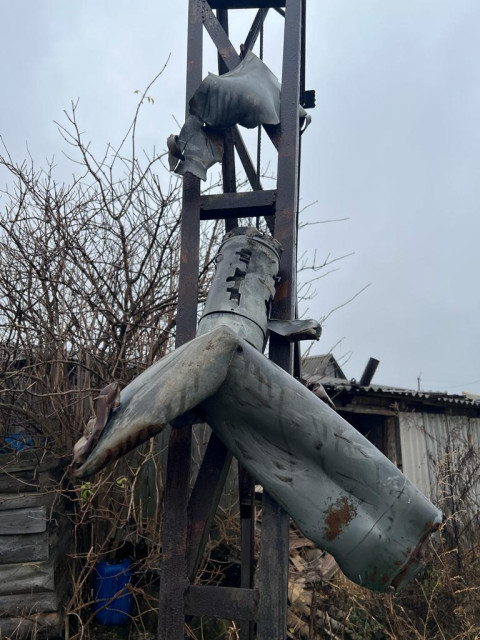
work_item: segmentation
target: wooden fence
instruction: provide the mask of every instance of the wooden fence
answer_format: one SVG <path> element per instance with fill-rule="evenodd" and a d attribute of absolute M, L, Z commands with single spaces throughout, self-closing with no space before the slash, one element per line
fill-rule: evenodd
<path fill-rule="evenodd" d="M 33 638 L 60 638 L 63 628 L 61 609 L 62 601 L 66 594 L 69 576 L 69 567 L 65 557 L 71 550 L 72 539 L 70 526 L 64 514 L 64 503 L 59 488 L 63 471 L 58 459 L 42 458 L 40 450 L 35 449 L 0 455 L 0 638 L 14 640 Z"/>

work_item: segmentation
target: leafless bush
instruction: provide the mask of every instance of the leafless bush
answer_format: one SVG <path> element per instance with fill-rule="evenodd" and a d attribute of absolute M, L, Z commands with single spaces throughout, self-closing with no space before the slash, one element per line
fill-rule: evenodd
<path fill-rule="evenodd" d="M 56 180 L 54 164 L 38 170 L 31 159 L 17 164 L 4 147 L 0 155 L 0 168 L 9 175 L 9 186 L 3 190 L 0 217 L 0 444 L 7 435 L 16 434 L 69 460 L 74 442 L 80 437 L 93 409 L 92 398 L 113 378 L 123 386 L 171 348 L 175 334 L 178 281 L 181 182 L 172 178 L 163 167 L 160 154 L 138 159 L 134 143 L 138 109 L 128 133 L 118 147 L 108 146 L 102 158 L 95 157 L 81 133 L 74 104 L 61 129 L 77 174 L 67 185 Z M 163 450 L 166 439 L 156 438 L 89 483 L 77 482 L 66 491 L 70 501 L 75 540 L 72 588 L 67 606 L 70 637 L 88 637 L 91 614 L 92 581 L 98 560 L 131 556 L 134 572 L 145 577 L 141 583 L 132 582 L 131 589 L 138 603 L 134 617 L 138 630 L 142 629 L 145 609 L 154 591 L 158 600 L 159 533 L 161 514 Z M 202 236 L 199 283 L 200 303 L 206 297 L 215 249 L 223 233 L 219 222 L 209 223 Z"/>
<path fill-rule="evenodd" d="M 168 177 L 158 153 L 138 159 L 135 140 L 136 126 L 145 92 L 126 136 L 117 147 L 108 145 L 102 157 L 95 156 L 80 130 L 75 103 L 66 115 L 66 125 L 59 125 L 77 176 L 67 183 L 57 181 L 54 163 L 40 170 L 31 159 L 17 164 L 4 146 L 0 153 L 0 169 L 9 176 L 9 186 L 1 191 L 0 232 L 0 439 L 9 434 L 18 434 L 53 453 L 69 458 L 74 443 L 81 435 L 93 409 L 92 398 L 113 378 L 123 386 L 171 349 L 175 332 L 178 282 L 181 181 Z M 148 619 L 156 609 L 161 518 L 162 476 L 166 438 L 156 438 L 90 482 L 77 482 L 65 491 L 70 501 L 75 540 L 72 574 L 72 587 L 67 605 L 68 638 L 88 638 L 92 621 L 92 582 L 98 560 L 131 557 L 136 578 L 129 587 L 136 602 L 132 619 L 139 634 L 152 626 Z M 221 583 L 225 567 L 210 561 L 220 546 L 235 548 L 233 519 L 226 515 L 219 524 L 218 538 L 211 540 L 201 578 L 204 582 Z M 223 229 L 214 221 L 202 233 L 199 303 L 205 299 L 211 276 L 212 259 Z M 310 264 L 303 258 L 300 269 L 316 272 L 337 259 Z M 237 638 L 236 625 L 228 625 L 230 637 Z"/>
<path fill-rule="evenodd" d="M 0 158 L 0 164 L 9 171 L 14 186 L 3 191 L 3 207 L 0 218 L 0 415 L 3 430 L 15 431 L 27 424 L 69 450 L 92 410 L 90 402 L 93 392 L 113 378 L 124 384 L 170 348 L 175 329 L 179 256 L 180 182 L 170 179 L 165 190 L 157 171 L 164 172 L 158 155 L 141 163 L 134 154 L 134 141 L 130 157 L 109 146 L 101 159 L 94 158 L 81 136 L 74 104 L 63 134 L 77 156 L 81 175 L 68 185 L 55 182 L 53 165 L 38 171 L 31 162 L 15 163 L 5 149 Z M 218 225 L 214 226 L 203 248 L 203 267 L 200 276 L 200 294 L 204 297 L 209 277 L 213 246 L 218 239 Z"/>

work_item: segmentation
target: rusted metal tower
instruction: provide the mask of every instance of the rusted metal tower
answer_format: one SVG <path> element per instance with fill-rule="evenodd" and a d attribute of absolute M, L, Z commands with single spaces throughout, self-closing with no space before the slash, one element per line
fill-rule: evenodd
<path fill-rule="evenodd" d="M 237 226 L 238 218 L 265 216 L 270 230 L 283 246 L 279 286 L 272 317 L 291 320 L 296 315 L 296 264 L 298 191 L 300 156 L 299 105 L 311 106 L 311 92 L 305 92 L 304 74 L 305 60 L 305 0 L 189 0 L 186 99 L 188 117 L 188 102 L 202 80 L 203 34 L 205 29 L 218 50 L 220 74 L 234 69 L 248 50 L 254 47 L 268 11 L 273 10 L 284 16 L 284 31 L 280 125 L 263 127 L 278 151 L 277 185 L 275 190 L 264 191 L 237 126 L 225 133 L 223 167 L 223 194 L 201 196 L 199 179 L 188 172 L 184 177 L 181 240 L 181 257 L 176 347 L 195 337 L 197 320 L 200 220 L 224 218 L 227 231 Z M 286 636 L 288 561 L 288 516 L 266 492 L 263 498 L 263 523 L 257 587 L 253 589 L 253 545 L 254 495 L 253 480 L 240 469 L 241 541 L 241 586 L 237 588 L 194 586 L 194 580 L 232 458 L 225 446 L 212 434 L 193 491 L 189 490 L 192 427 L 171 430 L 164 504 L 163 545 L 158 636 L 160 640 L 183 640 L 185 615 L 200 615 L 240 620 L 242 640 L 283 640 Z M 228 38 L 229 10 L 259 9 L 239 53 Z M 270 340 L 270 358 L 292 374 L 294 366 L 293 346 L 287 340 L 272 334 Z M 235 150 L 252 188 L 250 192 L 235 193 Z"/>

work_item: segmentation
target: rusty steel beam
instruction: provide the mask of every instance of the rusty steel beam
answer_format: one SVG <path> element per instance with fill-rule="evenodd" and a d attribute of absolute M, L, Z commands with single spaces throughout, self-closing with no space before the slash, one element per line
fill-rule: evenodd
<path fill-rule="evenodd" d="M 162 581 L 159 612 L 159 640 L 182 640 L 185 613 L 207 614 L 209 606 L 218 616 L 232 605 L 231 616 L 250 621 L 254 615 L 259 594 L 249 589 L 229 593 L 215 589 L 209 593 L 187 585 L 198 563 L 208 527 L 227 466 L 227 455 L 223 456 L 223 462 L 205 464 L 189 503 L 188 490 L 191 426 L 173 430 L 170 443 L 166 485 L 163 546 Z M 298 107 L 300 95 L 300 40 L 301 8 L 298 0 L 288 0 L 286 13 L 281 127 L 266 127 L 266 131 L 279 150 L 278 181 L 281 197 L 275 208 L 281 213 L 275 232 L 286 250 L 286 261 L 282 260 L 283 284 L 276 312 L 276 318 L 291 318 L 295 277 L 293 262 L 296 256 L 296 231 L 291 223 L 295 219 L 298 185 Z M 264 499 L 264 521 L 260 582 L 261 592 L 258 613 L 258 640 L 285 637 L 288 557 L 288 517 L 267 493 Z M 181 258 L 177 328 L 177 348 L 195 335 L 198 267 L 199 225 L 201 216 L 221 208 L 220 201 L 201 199 L 198 178 L 186 174 L 184 178 L 181 243 Z M 190 0 L 186 104 L 202 81 L 202 23 L 219 51 L 219 73 L 236 68 L 241 59 L 228 38 L 228 8 L 247 8 L 248 2 L 206 2 Z M 259 187 L 255 169 L 236 126 L 225 137 L 227 152 L 223 162 L 224 190 L 237 215 L 249 196 L 234 194 L 234 177 L 235 169 L 233 151 L 235 147 L 253 188 Z M 272 359 L 291 372 L 290 347 L 281 340 L 272 339 Z M 259 12 L 246 41 L 247 47 L 251 47 L 258 35 L 265 12 Z M 251 559 L 247 561 L 252 537 L 243 544 L 242 554 L 249 565 L 242 581 L 243 585 L 251 584 Z M 207 505 L 198 496 L 199 489 L 208 485 L 215 494 L 213 504 Z M 285 2 L 263 2 L 258 0 L 250 4 L 258 8 L 283 7 Z M 191 550 L 188 549 L 187 503 L 192 513 Z M 242 527 L 251 537 L 252 517 L 245 518 Z M 242 638 L 251 637 L 251 623 L 242 632 Z M 217 18 L 212 9 L 219 9 Z"/>
<path fill-rule="evenodd" d="M 306 58 L 306 0 L 302 0 L 302 8 L 301 29 L 300 40 L 301 50 L 300 57 L 301 55 L 300 68 L 300 81 L 299 102 L 303 107 L 305 100 L 305 93 L 306 89 L 305 84 Z"/>
<path fill-rule="evenodd" d="M 273 306 L 273 317 L 284 320 L 295 318 L 296 287 L 298 180 L 300 152 L 299 112 L 300 84 L 302 75 L 301 54 L 302 0 L 287 0 L 286 7 L 279 134 L 278 145 L 277 196 L 275 227 L 275 238 L 283 247 L 280 273 L 281 283 Z M 286 626 L 289 546 L 289 519 L 287 513 L 264 491 L 259 584 L 260 597 L 257 626 L 257 640 L 267 640 L 286 637 Z M 278 365 L 289 373 L 293 373 L 292 345 L 283 338 L 272 334 L 270 341 L 270 358 Z"/>
<path fill-rule="evenodd" d="M 224 193 L 236 194 L 236 180 L 235 157 L 232 133 L 231 129 L 227 129 L 224 134 L 224 152 L 222 160 L 222 175 L 223 189 Z M 238 226 L 238 221 L 237 217 L 225 216 L 225 231 L 228 232 L 232 230 Z"/>
<path fill-rule="evenodd" d="M 257 173 L 244 142 L 237 125 L 232 130 L 233 140 L 237 153 L 241 161 L 251 187 L 254 190 L 263 188 L 260 181 L 257 177 Z"/>
<path fill-rule="evenodd" d="M 251 27 L 243 45 L 241 45 L 241 58 L 243 58 L 248 51 L 253 49 L 263 26 L 266 17 L 269 9 L 259 9 L 255 17 Z"/>
<path fill-rule="evenodd" d="M 189 585 L 188 572 L 188 507 L 192 430 L 191 425 L 179 430 L 172 430 L 169 445 L 164 498 L 164 513 L 162 531 L 162 556 L 158 625 L 158 640 L 183 640 L 185 615 L 184 604 L 184 594 Z M 197 317 L 200 230 L 200 180 L 191 174 L 184 177 L 183 188 L 180 267 L 176 335 L 176 348 L 195 337 Z M 197 0 L 190 0 L 188 22 L 186 94 L 186 118 L 188 114 L 188 103 L 202 79 L 203 42 L 202 3 Z"/>
<path fill-rule="evenodd" d="M 243 167 L 250 185 L 253 190 L 264 190 L 261 181 L 257 176 L 257 173 L 241 135 L 237 125 L 232 130 L 234 145 Z M 265 221 L 269 230 L 272 235 L 274 234 L 274 217 L 267 214 Z"/>
<path fill-rule="evenodd" d="M 251 589 L 254 585 L 255 536 L 255 482 L 253 478 L 239 462 L 238 465 L 239 502 L 240 510 L 240 546 L 241 588 Z M 254 636 L 254 619 L 240 620 L 240 640 L 252 640 Z"/>
<path fill-rule="evenodd" d="M 229 35 L 229 21 L 228 10 L 224 9 L 217 9 L 216 16 L 219 24 L 225 33 L 228 38 Z M 229 69 L 219 52 L 217 52 L 218 65 L 218 69 L 219 75 L 229 72 Z"/>
<path fill-rule="evenodd" d="M 209 0 L 210 6 L 215 9 L 239 9 L 262 8 L 272 8 L 285 7 L 285 0 Z"/>
<path fill-rule="evenodd" d="M 190 469 L 191 433 L 191 426 L 181 430 L 177 429 L 172 431 L 169 443 L 167 471 L 164 498 L 164 511 L 162 545 L 162 557 L 159 601 L 158 640 L 183 640 L 185 611 L 184 606 L 184 594 L 189 585 L 188 576 L 187 554 L 188 548 L 188 517 L 187 512 Z"/>
<path fill-rule="evenodd" d="M 226 67 L 230 71 L 240 64 L 241 60 L 233 45 L 229 39 L 227 34 L 210 7 L 205 3 L 203 14 L 203 23 L 209 35 L 216 47 L 220 56 Z"/>
<path fill-rule="evenodd" d="M 281 292 L 277 297 L 274 313 L 279 319 L 290 319 L 294 317 L 296 300 L 296 264 L 298 187 L 299 145 L 299 98 L 301 73 L 300 58 L 301 6 L 300 0 L 287 0 L 285 32 L 289 36 L 285 38 L 283 63 L 279 147 L 279 156 L 277 172 L 277 194 L 275 238 L 281 243 L 284 249 L 280 270 Z M 290 364 L 285 361 L 283 368 L 289 370 Z M 290 345 L 286 346 L 285 352 L 290 350 Z"/>
<path fill-rule="evenodd" d="M 188 570 L 190 581 L 193 583 L 201 562 L 208 537 L 232 460 L 232 455 L 216 435 L 212 433 L 189 501 L 189 508 L 191 525 L 188 553 Z"/>
<path fill-rule="evenodd" d="M 200 202 L 201 214 L 200 216 L 202 220 L 211 219 L 221 219 L 231 216 L 246 217 L 271 216 L 275 214 L 276 190 L 264 190 L 260 191 L 253 191 L 233 193 L 215 194 L 201 196 Z"/>
<path fill-rule="evenodd" d="M 222 175 L 223 189 L 224 193 L 231 193 L 236 192 L 236 180 L 235 157 L 233 138 L 231 129 L 227 129 L 224 133 L 224 151 L 222 161 Z M 229 35 L 228 10 L 217 9 L 217 20 L 227 36 Z M 228 232 L 238 226 L 238 219 L 235 217 L 225 217 L 225 231 Z M 219 52 L 218 54 L 218 70 L 220 75 L 228 72 L 228 68 Z"/>

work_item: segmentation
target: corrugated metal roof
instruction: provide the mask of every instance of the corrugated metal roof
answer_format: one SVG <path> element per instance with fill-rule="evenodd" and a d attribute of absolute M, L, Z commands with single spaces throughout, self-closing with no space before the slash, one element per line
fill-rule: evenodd
<path fill-rule="evenodd" d="M 325 387 L 335 387 L 336 391 L 344 390 L 349 392 L 381 394 L 410 398 L 419 399 L 427 401 L 438 402 L 455 405 L 471 406 L 480 408 L 480 400 L 467 395 L 449 394 L 447 392 L 421 391 L 406 389 L 384 385 L 379 385 L 373 384 L 366 386 L 361 386 L 355 381 L 344 381 L 340 379 L 325 377 L 316 380 L 317 376 L 313 376 L 314 381 L 321 381 Z"/>

